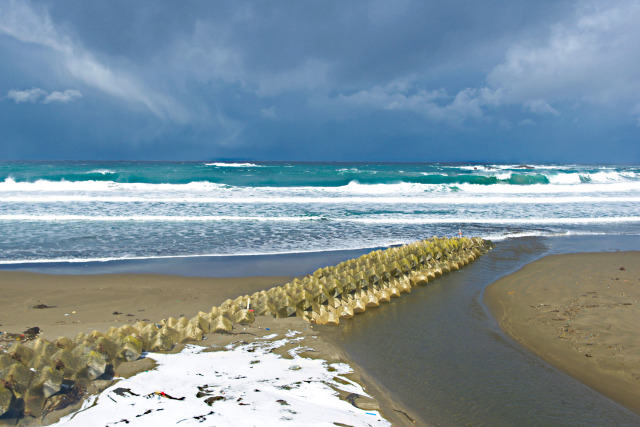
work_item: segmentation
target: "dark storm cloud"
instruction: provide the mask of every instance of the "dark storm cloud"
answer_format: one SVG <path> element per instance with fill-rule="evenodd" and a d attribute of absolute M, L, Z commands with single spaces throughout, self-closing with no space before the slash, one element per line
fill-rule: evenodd
<path fill-rule="evenodd" d="M 355 160 L 362 155 L 361 144 L 375 144 L 379 153 L 401 141 L 419 155 L 431 154 L 434 142 L 453 141 L 463 150 L 440 151 L 443 160 L 463 159 L 464 153 L 478 154 L 478 140 L 492 141 L 496 156 L 542 158 L 545 143 L 529 144 L 529 153 L 513 142 L 561 135 L 590 136 L 604 132 L 582 132 L 580 123 L 597 116 L 599 111 L 616 112 L 598 129 L 612 131 L 610 118 L 627 139 L 637 138 L 640 113 L 640 61 L 634 52 L 640 40 L 640 8 L 635 2 L 491 1 L 369 1 L 345 2 L 160 2 L 10 1 L 0 5 L 1 94 L 0 108 L 11 124 L 28 118 L 25 101 L 49 99 L 50 107 L 60 107 L 54 118 L 70 126 L 55 125 L 70 153 L 83 156 L 138 157 L 148 155 L 155 158 L 236 156 L 243 157 Z M 41 126 L 53 126 L 50 114 L 43 116 Z M 73 121 L 91 119 L 92 124 L 84 128 Z M 105 135 L 109 135 L 109 150 L 105 150 Z M 74 139 L 83 149 L 74 151 Z M 4 136 L 18 134 L 14 128 Z"/>
<path fill-rule="evenodd" d="M 568 11 L 567 3 L 554 1 L 532 4 L 526 1 L 473 3 L 465 1 L 431 2 L 402 0 L 394 2 L 380 1 L 326 2 L 294 1 L 273 3 L 257 2 L 183 2 L 180 8 L 171 3 L 93 2 L 53 2 L 49 4 L 52 19 L 65 26 L 90 49 L 116 57 L 125 57 L 132 61 L 160 59 L 172 59 L 172 50 L 186 42 L 207 58 L 223 48 L 238 56 L 248 72 L 279 72 L 297 68 L 311 58 L 330 63 L 334 72 L 332 84 L 351 83 L 357 86 L 372 78 L 370 84 L 395 78 L 399 71 L 408 73 L 444 63 L 458 64 L 473 61 L 474 67 L 486 59 L 485 67 L 500 59 L 503 51 L 494 49 L 496 44 L 504 46 L 514 35 L 537 31 L 539 24 L 551 22 Z"/>

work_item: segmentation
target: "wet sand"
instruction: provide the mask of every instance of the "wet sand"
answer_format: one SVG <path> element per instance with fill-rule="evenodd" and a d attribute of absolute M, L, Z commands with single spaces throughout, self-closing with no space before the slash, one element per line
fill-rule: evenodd
<path fill-rule="evenodd" d="M 522 269 L 491 284 L 485 291 L 484 300 L 504 331 L 516 341 L 554 366 L 596 390 L 640 414 L 640 341 L 637 336 L 640 323 L 640 252 L 603 253 L 551 255 L 527 265 Z"/>
<path fill-rule="evenodd" d="M 142 274 L 54 275 L 17 271 L 0 271 L 0 331 L 7 333 L 20 333 L 30 327 L 36 326 L 42 329 L 41 337 L 52 341 L 61 335 L 72 338 L 80 332 L 87 333 L 96 330 L 104 332 L 110 327 L 134 323 L 139 320 L 156 321 L 169 317 L 193 317 L 199 310 L 207 311 L 228 299 L 287 283 L 292 277 L 251 277 L 205 278 Z M 358 397 L 356 404 L 363 409 L 379 410 L 393 425 L 427 425 L 417 416 L 412 414 L 392 399 L 376 381 L 359 367 L 338 347 L 324 340 L 317 330 L 303 320 L 298 318 L 278 319 L 260 316 L 253 325 L 234 325 L 234 335 L 208 334 L 202 345 L 219 347 L 237 341 L 249 341 L 268 334 L 284 335 L 289 330 L 301 331 L 305 337 L 305 346 L 313 348 L 305 356 L 335 362 L 340 361 L 348 363 L 354 371 L 349 378 L 363 385 L 373 399 Z M 150 368 L 147 358 L 119 365 L 116 375 L 125 377 Z M 61 413 L 52 414 L 44 421 L 47 425 L 70 411 L 79 408 L 79 404 Z M 9 343 L 0 341 L 0 349 L 8 347 Z M 28 425 L 30 421 L 26 419 L 19 425 Z M 49 308 L 34 308 L 44 305 Z M 98 388 L 109 386 L 105 383 Z"/>

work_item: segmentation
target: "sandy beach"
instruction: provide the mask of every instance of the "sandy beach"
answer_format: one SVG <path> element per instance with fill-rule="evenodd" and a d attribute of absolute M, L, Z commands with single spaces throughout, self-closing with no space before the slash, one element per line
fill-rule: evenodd
<path fill-rule="evenodd" d="M 614 252 L 609 253 L 567 254 L 549 256 L 527 265 L 522 269 L 491 284 L 485 291 L 484 300 L 505 332 L 519 343 L 554 366 L 634 411 L 640 414 L 640 343 L 638 336 L 640 289 L 640 252 Z"/>
<path fill-rule="evenodd" d="M 0 294 L 2 298 L 2 309 L 0 313 L 0 330 L 15 333 L 21 332 L 28 328 L 37 326 L 43 331 L 40 336 L 51 341 L 60 336 L 73 337 L 80 332 L 88 333 L 94 330 L 106 331 L 109 327 L 135 323 L 140 320 L 157 322 L 164 318 L 185 316 L 190 318 L 200 310 L 206 311 L 228 299 L 285 284 L 291 277 L 259 277 L 203 278 L 145 274 L 63 275 L 51 275 L 26 272 L 0 271 Z M 38 306 L 46 306 L 51 308 L 33 308 Z"/>
<path fill-rule="evenodd" d="M 491 284 L 485 291 L 485 302 L 506 332 L 518 342 L 554 366 L 636 412 L 640 412 L 637 403 L 640 396 L 640 349 L 636 341 L 638 318 L 637 304 L 640 299 L 640 252 L 613 252 L 607 253 L 552 255 L 526 265 L 522 269 Z M 201 278 L 141 274 L 53 275 L 8 271 L 0 273 L 0 290 L 3 294 L 0 331 L 18 333 L 32 326 L 40 326 L 44 338 L 52 340 L 61 335 L 71 337 L 80 332 L 105 331 L 109 328 L 147 319 L 155 321 L 171 316 L 191 316 L 231 298 L 286 283 L 291 277 Z M 283 359 L 268 362 L 284 366 L 285 373 L 300 365 L 300 357 L 335 363 L 347 363 L 351 371 L 344 376 L 348 392 L 335 389 L 342 400 L 350 403 L 352 410 L 368 411 L 372 421 L 402 425 L 427 425 L 424 419 L 427 409 L 409 409 L 396 397 L 397 389 L 382 386 L 376 378 L 376 369 L 365 370 L 355 363 L 338 341 L 330 338 L 337 330 L 313 326 L 299 318 L 276 319 L 260 316 L 252 325 L 235 325 L 233 334 L 210 334 L 198 345 L 208 349 L 204 352 L 179 345 L 174 352 L 187 351 L 176 356 L 176 362 L 154 355 L 118 366 L 114 376 L 130 378 L 133 384 L 109 381 L 96 382 L 93 393 L 104 389 L 103 404 L 114 400 L 133 405 L 133 400 L 117 394 L 118 387 L 139 387 L 148 382 L 158 389 L 165 383 L 163 375 L 174 370 L 179 358 L 186 357 L 193 369 L 185 376 L 207 374 L 203 360 L 210 349 L 222 351 L 227 359 L 221 364 L 230 366 L 229 375 L 251 368 L 259 353 L 278 355 Z M 452 275 L 442 281 L 445 286 L 433 285 L 397 301 L 419 301 L 421 295 L 433 299 L 459 279 Z M 299 382 L 292 376 L 285 383 L 277 385 L 268 397 L 264 388 L 258 402 L 290 401 L 291 397 L 277 398 L 280 389 Z M 225 387 L 247 401 L 254 388 L 247 385 L 229 383 Z M 65 410 L 47 415 L 43 424 L 54 423 L 59 417 L 79 409 L 81 402 Z M 155 366 L 161 367 L 154 379 L 136 380 L 134 376 Z M 198 383 L 188 383 L 175 390 L 187 396 L 196 395 L 188 388 Z M 368 314 L 338 328 L 361 325 Z M 109 406 L 99 405 L 98 417 L 110 412 Z M 156 411 L 177 412 L 165 406 L 156 406 Z M 381 313 L 370 313 L 375 318 L 386 317 L 381 308 Z M 314 378 L 320 378 L 327 373 L 314 371 Z M 336 401 L 322 407 L 337 409 Z M 24 419 L 18 425 L 27 425 L 35 420 Z M 301 345 L 303 349 L 292 355 L 291 350 Z M 430 361 L 435 370 L 443 365 Z M 492 274 L 484 269 L 473 274 Z M 81 426 L 83 417 L 73 422 Z M 168 403 L 161 399 L 153 405 Z M 42 304 L 50 308 L 33 308 Z M 273 413 L 283 409 L 276 405 Z M 285 375 L 273 375 L 285 380 Z M 374 418 L 377 412 L 384 418 Z M 388 304 L 390 309 L 399 304 Z"/>
<path fill-rule="evenodd" d="M 208 310 L 215 305 L 219 305 L 227 299 L 284 284 L 291 277 L 268 277 L 200 278 L 146 274 L 54 275 L 25 272 L 3 271 L 0 275 L 0 293 L 2 297 L 2 309 L 0 313 L 0 331 L 16 334 L 35 326 L 42 328 L 41 337 L 53 341 L 59 336 L 72 337 L 81 332 L 86 333 L 96 330 L 104 332 L 110 327 L 132 324 L 139 320 L 158 321 L 166 317 L 193 316 L 200 310 Z M 298 336 L 295 342 L 307 349 L 300 356 L 315 359 L 321 359 L 329 363 L 347 363 L 353 371 L 345 377 L 365 387 L 366 392 L 358 395 L 357 401 L 347 393 L 341 392 L 341 399 L 351 399 L 350 404 L 362 410 L 378 411 L 393 425 L 413 425 L 421 419 L 400 406 L 373 378 L 353 363 L 341 349 L 325 341 L 313 327 L 300 318 L 277 319 L 261 316 L 251 325 L 236 325 L 233 334 L 209 334 L 201 345 L 220 350 L 228 346 L 249 345 L 264 339 L 276 341 L 295 332 Z M 153 367 L 153 360 L 141 359 L 135 362 L 121 364 L 115 373 L 115 377 L 127 377 Z M 50 424 L 65 415 L 79 409 L 81 402 L 61 412 L 49 414 L 43 424 Z M 94 393 L 112 384 L 104 381 L 93 386 Z M 294 344 L 289 344 L 275 352 L 285 356 Z M 19 425 L 31 425 L 35 420 L 23 419 Z M 2 348 L 9 347 L 10 341 L 0 342 Z M 179 346 L 175 351 L 181 350 L 184 346 Z"/>

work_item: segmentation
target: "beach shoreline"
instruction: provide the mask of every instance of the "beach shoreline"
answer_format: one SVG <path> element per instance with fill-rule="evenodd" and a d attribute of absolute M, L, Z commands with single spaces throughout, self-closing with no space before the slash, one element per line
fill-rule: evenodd
<path fill-rule="evenodd" d="M 106 332 L 112 325 L 117 327 L 142 321 L 158 322 L 167 317 L 193 316 L 200 310 L 206 311 L 228 299 L 281 285 L 291 280 L 288 276 L 271 276 L 216 278 L 189 277 L 147 274 L 121 274 L 57 275 L 17 271 L 0 271 L 0 292 L 3 296 L 3 309 L 0 315 L 0 332 L 19 334 L 28 328 L 36 326 L 42 330 L 39 336 L 50 341 L 62 336 L 72 338 L 81 333 L 87 334 L 95 330 Z M 281 338 L 289 331 L 299 332 L 306 338 L 303 345 L 313 349 L 303 356 L 325 360 L 329 363 L 347 363 L 354 371 L 348 377 L 365 388 L 373 399 L 361 398 L 353 406 L 379 410 L 393 425 L 414 425 L 415 420 L 422 423 L 419 416 L 404 408 L 378 384 L 374 377 L 355 364 L 344 351 L 323 338 L 319 330 L 300 318 L 279 319 L 259 315 L 252 325 L 234 325 L 234 335 L 207 334 L 206 340 L 198 344 L 220 348 L 238 341 L 252 342 L 268 334 L 278 334 Z M 150 368 L 151 356 L 132 363 L 124 363 L 116 369 L 116 376 L 127 377 Z M 80 407 L 79 403 L 65 411 L 48 415 L 46 425 Z M 110 381 L 104 381 L 89 388 L 95 394 L 110 385 Z M 0 349 L 7 349 L 11 341 L 0 342 Z M 21 420 L 26 425 L 36 420 Z M 175 351 L 185 347 L 179 345 Z"/>
<path fill-rule="evenodd" d="M 640 414 L 640 346 L 637 340 L 637 325 L 640 318 L 640 252 L 580 253 L 550 255 L 526 265 L 521 269 L 487 286 L 483 300 L 505 333 L 515 341 L 553 366 L 635 412 Z"/>

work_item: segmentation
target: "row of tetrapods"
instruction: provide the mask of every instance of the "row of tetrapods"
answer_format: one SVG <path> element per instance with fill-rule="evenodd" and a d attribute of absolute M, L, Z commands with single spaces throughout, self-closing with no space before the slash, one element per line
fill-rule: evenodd
<path fill-rule="evenodd" d="M 73 339 L 61 337 L 52 342 L 39 338 L 27 343 L 15 343 L 6 352 L 0 353 L 0 415 L 12 411 L 36 417 L 41 416 L 47 400 L 65 391 L 72 383 L 84 383 L 110 375 L 120 363 L 136 360 L 146 351 L 154 352 L 171 351 L 176 344 L 192 341 L 201 341 L 207 333 L 231 333 L 235 324 L 252 324 L 258 314 L 279 317 L 299 316 L 314 324 L 338 325 L 341 319 L 346 319 L 410 291 L 413 287 L 423 285 L 441 275 L 460 268 L 490 249 L 491 243 L 478 238 L 434 238 L 406 245 L 376 251 L 331 267 L 322 268 L 305 277 L 277 287 L 229 300 L 207 312 L 201 311 L 192 318 L 168 318 L 156 323 L 142 322 L 110 329 L 105 333 L 94 331 L 89 334 L 80 333 Z"/>

